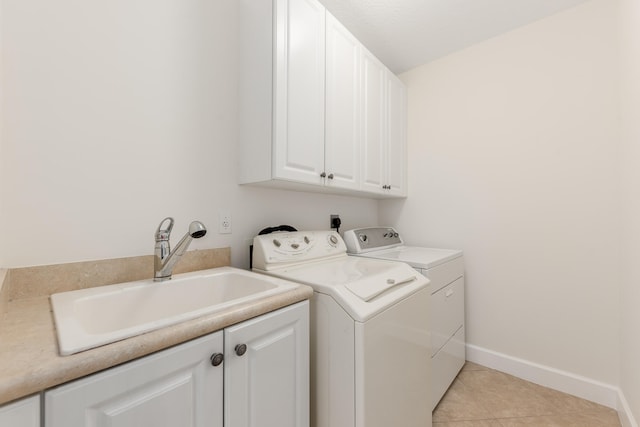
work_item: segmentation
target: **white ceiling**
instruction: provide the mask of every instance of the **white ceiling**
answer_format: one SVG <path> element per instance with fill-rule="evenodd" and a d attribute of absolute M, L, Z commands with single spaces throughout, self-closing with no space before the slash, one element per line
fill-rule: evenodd
<path fill-rule="evenodd" d="M 373 53 L 395 73 L 400 73 L 476 43 L 582 3 L 587 0 L 320 0 L 335 17 L 340 21 Z"/>

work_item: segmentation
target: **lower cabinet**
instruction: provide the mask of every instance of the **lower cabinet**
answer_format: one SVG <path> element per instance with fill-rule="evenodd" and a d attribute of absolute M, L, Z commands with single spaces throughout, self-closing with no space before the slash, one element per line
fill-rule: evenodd
<path fill-rule="evenodd" d="M 308 302 L 305 301 L 241 323 L 209 335 L 58 387 L 45 392 L 44 427 L 139 427 L 143 426 L 166 427 L 186 426 L 201 427 L 233 427 L 308 426 L 308 400 L 309 396 L 308 371 L 309 356 L 308 343 Z"/>
<path fill-rule="evenodd" d="M 5 427 L 40 427 L 40 395 L 36 395 L 3 405 L 0 405 L 0 426 Z"/>
<path fill-rule="evenodd" d="M 183 426 L 204 427 L 223 427 L 222 411 L 223 405 L 222 385 L 223 381 L 223 366 L 213 367 L 210 361 L 211 355 L 223 350 L 223 332 L 216 333 L 70 383 L 45 392 L 45 427 L 130 427 L 153 426 L 170 427 Z"/>
<path fill-rule="evenodd" d="M 225 380 L 224 385 L 225 407 L 225 427 L 298 427 L 309 426 L 309 335 L 308 302 L 304 301 L 304 305 L 298 305 L 262 316 L 225 329 Z"/>

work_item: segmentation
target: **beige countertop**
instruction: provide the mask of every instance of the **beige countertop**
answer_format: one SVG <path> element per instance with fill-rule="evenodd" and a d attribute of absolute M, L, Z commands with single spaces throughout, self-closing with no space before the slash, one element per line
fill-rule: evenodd
<path fill-rule="evenodd" d="M 296 289 L 251 303 L 244 304 L 218 313 L 206 316 L 93 349 L 67 356 L 59 356 L 55 329 L 50 301 L 48 297 L 19 300 L 7 303 L 5 313 L 0 325 L 0 404 L 5 403 L 152 353 L 213 332 L 242 321 L 309 298 L 313 292 L 311 288 L 301 285 Z"/>
<path fill-rule="evenodd" d="M 54 321 L 49 296 L 45 295 L 6 301 L 0 315 L 0 404 L 33 394 L 64 383 L 117 365 L 193 339 L 260 315 L 310 298 L 314 291 L 309 287 L 301 285 L 292 290 L 256 301 L 236 306 L 214 314 L 209 315 L 82 352 L 67 356 L 59 355 Z"/>

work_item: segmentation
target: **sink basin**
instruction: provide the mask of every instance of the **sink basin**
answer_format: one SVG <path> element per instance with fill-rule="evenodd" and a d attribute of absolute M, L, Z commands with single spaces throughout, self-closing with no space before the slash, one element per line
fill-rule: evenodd
<path fill-rule="evenodd" d="M 188 320 L 221 311 L 230 307 L 287 291 L 298 286 L 291 282 L 231 267 L 224 267 L 176 275 L 169 281 L 155 282 L 151 279 L 66 292 L 50 295 L 61 355 L 68 355 Z"/>

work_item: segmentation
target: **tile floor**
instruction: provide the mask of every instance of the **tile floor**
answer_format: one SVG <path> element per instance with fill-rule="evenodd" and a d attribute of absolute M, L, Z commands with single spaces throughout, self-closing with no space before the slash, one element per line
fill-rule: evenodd
<path fill-rule="evenodd" d="M 433 427 L 518 427 L 523 426 L 546 427 L 620 427 L 617 412 L 609 408 L 531 383 L 515 377 L 472 363 L 468 361 L 433 413 Z"/>

